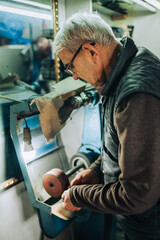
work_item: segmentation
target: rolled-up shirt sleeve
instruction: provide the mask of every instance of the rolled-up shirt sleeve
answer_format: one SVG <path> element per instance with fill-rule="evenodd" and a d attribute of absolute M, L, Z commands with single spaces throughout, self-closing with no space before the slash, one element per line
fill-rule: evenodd
<path fill-rule="evenodd" d="M 150 94 L 142 93 L 138 93 L 131 95 L 120 104 L 117 109 L 115 114 L 114 121 L 115 126 L 119 140 L 118 161 L 121 171 L 121 173 L 117 182 L 105 184 L 85 185 L 81 185 L 73 186 L 70 190 L 70 197 L 73 204 L 78 207 L 86 207 L 92 210 L 113 214 L 118 214 L 129 215 L 142 213 L 155 205 L 160 197 L 160 133 L 160 99 Z"/>

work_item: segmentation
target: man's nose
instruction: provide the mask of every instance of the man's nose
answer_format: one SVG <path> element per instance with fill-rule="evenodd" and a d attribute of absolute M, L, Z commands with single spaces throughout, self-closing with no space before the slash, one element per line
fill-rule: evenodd
<path fill-rule="evenodd" d="M 73 77 L 76 81 L 77 80 L 79 79 L 78 75 L 75 73 L 74 72 Z"/>

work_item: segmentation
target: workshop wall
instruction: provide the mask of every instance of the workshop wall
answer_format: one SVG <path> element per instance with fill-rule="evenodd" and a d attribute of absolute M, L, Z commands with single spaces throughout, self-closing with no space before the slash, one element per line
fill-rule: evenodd
<path fill-rule="evenodd" d="M 144 13 L 138 13 L 134 12 L 134 13 L 128 15 L 127 19 L 117 20 L 113 21 L 110 15 L 105 15 L 101 13 L 99 13 L 104 20 L 111 26 L 120 26 L 124 27 L 130 25 L 134 26 L 133 35 L 132 37 L 137 45 L 139 46 L 143 46 L 147 48 L 155 54 L 160 58 L 160 43 L 159 45 L 160 39 L 160 31 L 159 24 L 160 14 L 160 10 L 156 10 L 158 11 L 155 13 L 150 13 L 148 12 L 146 16 L 146 12 Z"/>
<path fill-rule="evenodd" d="M 150 50 L 154 53 L 160 58 L 160 29 L 159 25 L 160 21 L 160 10 L 158 10 L 157 13 L 153 14 L 145 15 L 135 15 L 134 19 L 134 23 L 135 29 L 134 28 L 133 38 L 138 45 L 147 47 Z"/>

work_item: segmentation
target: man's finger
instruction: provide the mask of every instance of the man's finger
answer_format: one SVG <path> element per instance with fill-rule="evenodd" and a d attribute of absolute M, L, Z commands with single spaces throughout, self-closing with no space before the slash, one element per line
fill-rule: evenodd
<path fill-rule="evenodd" d="M 64 202 L 65 196 L 65 191 L 64 191 L 61 196 L 61 197 Z"/>
<path fill-rule="evenodd" d="M 70 186 L 71 186 L 81 183 L 81 178 L 83 177 L 79 176 L 76 176 L 71 182 Z"/>

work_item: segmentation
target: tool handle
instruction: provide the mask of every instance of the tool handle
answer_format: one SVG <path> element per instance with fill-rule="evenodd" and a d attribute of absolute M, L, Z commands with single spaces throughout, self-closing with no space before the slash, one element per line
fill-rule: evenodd
<path fill-rule="evenodd" d="M 84 163 L 80 163 L 80 164 L 67 171 L 65 174 L 69 177 L 70 176 L 78 170 L 83 167 L 85 167 Z"/>

